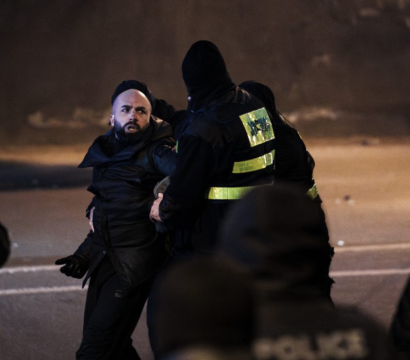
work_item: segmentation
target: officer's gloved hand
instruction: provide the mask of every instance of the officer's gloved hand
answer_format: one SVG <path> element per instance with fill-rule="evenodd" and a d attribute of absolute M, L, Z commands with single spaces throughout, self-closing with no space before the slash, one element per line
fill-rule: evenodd
<path fill-rule="evenodd" d="M 74 278 L 80 279 L 84 276 L 88 269 L 88 263 L 84 260 L 78 256 L 74 255 L 70 255 L 70 256 L 56 260 L 55 263 L 57 265 L 66 265 L 60 268 L 60 272 L 64 273 L 66 276 L 70 276 Z"/>

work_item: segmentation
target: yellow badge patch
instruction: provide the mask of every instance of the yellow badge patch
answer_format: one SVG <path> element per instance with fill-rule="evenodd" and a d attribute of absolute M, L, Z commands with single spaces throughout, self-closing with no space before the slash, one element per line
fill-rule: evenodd
<path fill-rule="evenodd" d="M 246 130 L 251 147 L 264 143 L 271 140 L 275 138 L 272 124 L 268 114 L 265 108 L 260 108 L 262 109 L 255 110 L 249 113 L 239 116 Z"/>

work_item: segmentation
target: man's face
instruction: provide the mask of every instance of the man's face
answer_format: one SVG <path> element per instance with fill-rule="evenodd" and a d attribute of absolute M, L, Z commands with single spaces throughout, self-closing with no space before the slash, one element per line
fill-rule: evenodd
<path fill-rule="evenodd" d="M 141 92 L 134 89 L 130 89 L 120 94 L 116 99 L 113 105 L 113 112 L 110 119 L 111 126 L 114 127 L 117 138 L 124 138 L 129 141 L 142 132 L 148 127 L 151 114 L 151 104 L 145 95 Z"/>

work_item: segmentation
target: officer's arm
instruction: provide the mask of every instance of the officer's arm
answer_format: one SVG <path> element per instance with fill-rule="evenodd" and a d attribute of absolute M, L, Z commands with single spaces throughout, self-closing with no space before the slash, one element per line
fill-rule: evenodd
<path fill-rule="evenodd" d="M 276 141 L 276 149 L 275 160 L 276 164 L 275 171 L 275 176 L 278 178 L 282 178 L 286 179 L 288 172 L 293 169 L 296 161 L 298 152 L 303 150 L 303 144 L 297 132 L 287 126 L 280 126 L 275 129 Z"/>
<path fill-rule="evenodd" d="M 159 216 L 164 221 L 178 225 L 190 223 L 197 218 L 205 201 L 205 195 L 206 189 L 209 183 L 209 177 L 211 166 L 213 159 L 213 152 L 209 144 L 199 136 L 188 136 L 181 137 L 179 144 L 177 162 L 174 175 L 171 178 L 171 183 L 165 193 L 159 208 Z"/>
<path fill-rule="evenodd" d="M 153 160 L 154 166 L 160 173 L 166 176 L 163 180 L 156 184 L 154 190 L 155 200 L 151 208 L 150 215 L 150 220 L 160 222 L 162 221 L 159 215 L 159 205 L 163 198 L 163 194 L 169 186 L 170 182 L 170 176 L 174 174 L 176 166 L 177 158 L 177 154 L 175 148 L 174 143 L 172 139 L 168 139 L 155 146 L 150 156 L 151 159 Z"/>
<path fill-rule="evenodd" d="M 152 115 L 153 115 L 169 123 L 174 130 L 180 123 L 182 123 L 186 117 L 187 111 L 185 110 L 176 110 L 173 106 L 169 104 L 164 100 L 160 99 L 156 99 L 155 104 L 152 110 Z"/>
<path fill-rule="evenodd" d="M 165 176 L 169 176 L 174 174 L 176 166 L 177 158 L 177 154 L 175 148 L 175 144 L 172 140 L 163 141 L 156 146 L 155 147 L 152 154 L 152 158 L 154 163 L 155 168 L 162 174 Z"/>

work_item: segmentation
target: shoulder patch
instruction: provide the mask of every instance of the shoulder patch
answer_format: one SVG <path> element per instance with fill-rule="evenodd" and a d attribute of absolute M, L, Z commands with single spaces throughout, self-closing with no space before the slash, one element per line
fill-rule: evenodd
<path fill-rule="evenodd" d="M 246 131 L 251 147 L 264 143 L 271 140 L 275 138 L 272 123 L 267 112 L 263 106 L 263 108 L 241 115 L 240 114 L 240 118 Z"/>

